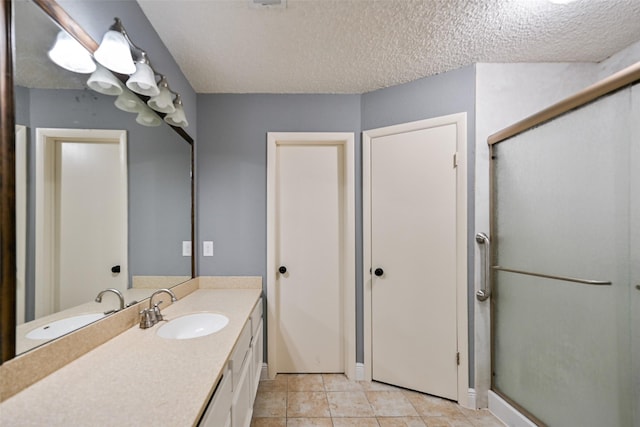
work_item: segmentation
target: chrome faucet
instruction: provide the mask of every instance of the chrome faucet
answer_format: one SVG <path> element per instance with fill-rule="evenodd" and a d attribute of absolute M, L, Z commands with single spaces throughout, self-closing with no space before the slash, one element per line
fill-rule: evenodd
<path fill-rule="evenodd" d="M 163 319 L 159 306 L 163 301 L 153 304 L 153 298 L 158 294 L 163 293 L 167 293 L 171 298 L 171 302 L 176 302 L 177 299 L 174 293 L 168 289 L 164 288 L 156 291 L 152 294 L 149 300 L 149 308 L 140 311 L 140 328 L 145 329 L 151 327 Z"/>
<path fill-rule="evenodd" d="M 95 302 L 100 303 L 102 302 L 102 297 L 105 293 L 110 292 L 111 292 L 117 295 L 119 299 L 120 303 L 119 309 L 117 310 L 111 310 L 104 313 L 106 314 L 110 314 L 117 311 L 124 309 L 125 305 L 124 297 L 120 291 L 114 288 L 109 288 L 99 292 L 99 293 L 95 299 Z"/>

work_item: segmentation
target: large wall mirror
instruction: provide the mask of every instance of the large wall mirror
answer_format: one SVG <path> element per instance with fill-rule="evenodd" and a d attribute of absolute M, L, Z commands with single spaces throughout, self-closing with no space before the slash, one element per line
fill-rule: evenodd
<path fill-rule="evenodd" d="M 58 7 L 53 1 L 35 2 L 21 0 L 12 2 L 14 31 L 13 86 L 15 152 L 9 153 L 10 145 L 2 144 L 3 156 L 11 154 L 15 162 L 14 221 L 3 221 L 3 249 L 13 231 L 15 235 L 15 286 L 3 270 L 2 293 L 14 295 L 15 354 L 19 354 L 123 308 L 117 292 L 101 293 L 106 289 L 116 289 L 122 294 L 125 306 L 148 297 L 154 289 L 172 286 L 194 277 L 194 262 L 187 250 L 193 240 L 193 141 L 185 131 L 163 123 L 152 128 L 136 123 L 136 115 L 119 110 L 114 105 L 115 97 L 94 92 L 87 87 L 87 75 L 70 72 L 54 64 L 47 55 L 62 27 L 69 27 L 71 21 L 53 21 L 37 3 Z M 2 316 L 3 360 L 7 360 L 8 320 L 6 311 Z M 3 189 L 3 211 L 7 208 L 10 197 Z M 3 267 L 10 256 L 3 250 Z"/>

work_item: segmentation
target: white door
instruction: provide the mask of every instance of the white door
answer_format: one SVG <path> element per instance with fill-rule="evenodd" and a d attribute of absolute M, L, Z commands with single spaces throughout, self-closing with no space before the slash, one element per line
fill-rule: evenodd
<path fill-rule="evenodd" d="M 451 399 L 458 401 L 456 288 L 457 284 L 456 211 L 456 171 L 453 160 L 457 141 L 456 124 L 446 124 L 441 126 L 373 138 L 371 143 L 371 264 L 373 271 L 371 283 L 372 312 L 372 375 L 375 380 Z"/>
<path fill-rule="evenodd" d="M 122 232 L 126 227 L 126 218 L 121 214 L 126 207 L 126 194 L 123 194 L 121 152 L 120 141 L 101 142 L 61 141 L 56 144 L 56 183 L 58 274 L 56 286 L 56 310 L 63 310 L 93 300 L 100 290 L 111 288 L 122 290 L 127 289 L 126 260 L 122 249 L 126 244 L 126 236 Z M 121 273 L 112 273 L 113 266 L 120 266 Z"/>
<path fill-rule="evenodd" d="M 278 145 L 277 150 L 277 243 L 276 262 L 285 273 L 278 272 L 276 302 L 278 311 L 277 362 L 277 372 L 303 373 L 308 372 L 344 372 L 343 360 L 342 323 L 342 243 L 343 184 L 344 180 L 342 147 L 338 145 L 318 144 Z"/>
<path fill-rule="evenodd" d="M 355 351 L 355 183 L 354 134 L 334 132 L 320 133 L 270 133 L 268 134 L 267 167 L 267 338 L 268 376 L 273 379 L 278 372 L 344 372 L 347 377 L 355 379 L 356 360 Z"/>

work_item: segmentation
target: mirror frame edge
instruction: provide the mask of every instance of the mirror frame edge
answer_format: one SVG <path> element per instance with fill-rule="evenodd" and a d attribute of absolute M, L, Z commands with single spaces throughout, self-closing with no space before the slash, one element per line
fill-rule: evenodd
<path fill-rule="evenodd" d="M 0 267 L 0 364 L 12 359 L 15 355 L 15 345 L 16 297 L 15 292 L 16 280 L 15 261 L 16 263 L 15 244 L 15 128 L 13 78 L 13 40 L 12 17 L 12 4 L 10 0 L 3 0 L 0 6 L 0 19 L 2 28 L 0 32 L 0 43 L 3 53 L 0 57 L 0 108 L 2 119 L 0 126 L 0 248 L 2 255 Z"/>

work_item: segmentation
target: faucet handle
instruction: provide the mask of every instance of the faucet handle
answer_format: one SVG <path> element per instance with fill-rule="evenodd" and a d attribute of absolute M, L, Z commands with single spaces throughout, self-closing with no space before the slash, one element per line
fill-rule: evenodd
<path fill-rule="evenodd" d="M 152 317 L 155 317 L 156 323 L 163 320 L 163 315 L 162 315 L 160 310 L 159 305 L 163 303 L 163 301 L 158 301 L 160 302 L 153 304 L 152 314 L 153 312 Z"/>
<path fill-rule="evenodd" d="M 140 328 L 144 329 L 149 328 L 153 326 L 151 314 L 148 309 L 143 309 L 140 313 L 141 317 L 140 318 Z"/>

